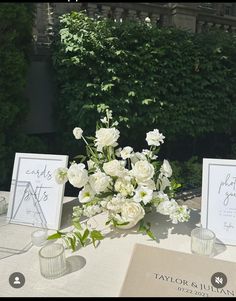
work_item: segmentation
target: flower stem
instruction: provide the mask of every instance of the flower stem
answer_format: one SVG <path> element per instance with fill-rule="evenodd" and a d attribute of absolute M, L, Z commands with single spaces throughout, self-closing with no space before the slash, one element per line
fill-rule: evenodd
<path fill-rule="evenodd" d="M 82 139 L 83 139 L 85 143 L 88 147 L 91 153 L 94 157 L 96 157 L 95 153 L 93 151 L 87 141 L 82 134 Z"/>

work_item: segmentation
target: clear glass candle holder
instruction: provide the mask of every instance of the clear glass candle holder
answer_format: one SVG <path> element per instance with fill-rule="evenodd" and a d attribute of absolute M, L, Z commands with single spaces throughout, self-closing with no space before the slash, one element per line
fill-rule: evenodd
<path fill-rule="evenodd" d="M 67 269 L 66 267 L 66 263 L 64 247 L 62 244 L 54 243 L 55 244 L 50 244 L 45 246 L 41 248 L 39 252 L 40 270 L 42 276 L 49 279 L 54 279 L 59 277 L 65 274 Z"/>
<path fill-rule="evenodd" d="M 212 255 L 214 251 L 215 241 L 216 236 L 215 236 L 214 232 L 208 229 L 201 227 L 200 228 L 196 228 L 191 231 L 191 252 L 199 255 L 211 256 Z"/>
<path fill-rule="evenodd" d="M 31 238 L 32 244 L 39 247 L 39 246 L 43 246 L 47 241 L 48 233 L 47 229 L 40 229 L 38 230 L 37 230 L 31 233 Z"/>

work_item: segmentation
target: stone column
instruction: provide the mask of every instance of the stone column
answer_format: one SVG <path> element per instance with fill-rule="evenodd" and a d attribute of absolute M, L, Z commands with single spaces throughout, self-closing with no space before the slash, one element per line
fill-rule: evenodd
<path fill-rule="evenodd" d="M 108 6 L 102 5 L 101 10 L 102 17 L 107 18 L 108 18 L 109 13 L 110 11 L 110 7 Z"/>
<path fill-rule="evenodd" d="M 137 14 L 136 10 L 129 10 L 128 13 L 128 19 L 131 20 L 137 20 Z"/>
<path fill-rule="evenodd" d="M 98 4 L 88 3 L 87 6 L 88 16 L 92 18 L 94 18 L 96 12 L 98 12 L 97 5 Z"/>
<path fill-rule="evenodd" d="M 198 21 L 197 24 L 196 32 L 199 33 L 203 32 L 202 31 L 202 27 L 205 22 L 203 21 Z"/>
<path fill-rule="evenodd" d="M 189 5 L 177 3 L 172 6 L 172 25 L 176 27 L 184 30 L 188 30 L 192 32 L 196 32 L 196 18 L 198 10 L 197 5 L 196 3 L 192 3 L 193 5 L 187 4 Z"/>
<path fill-rule="evenodd" d="M 115 8 L 114 13 L 114 18 L 116 22 L 120 22 L 121 18 L 122 20 L 122 15 L 124 11 L 124 9 L 122 8 Z"/>
<path fill-rule="evenodd" d="M 232 3 L 232 14 L 235 18 L 236 16 L 236 4 L 234 3 Z"/>
<path fill-rule="evenodd" d="M 144 22 L 146 17 L 148 16 L 148 13 L 146 12 L 142 12 L 144 11 L 140 12 L 139 16 L 141 21 Z"/>
<path fill-rule="evenodd" d="M 152 23 L 155 25 L 156 25 L 159 20 L 160 16 L 159 14 L 151 14 L 150 18 Z"/>

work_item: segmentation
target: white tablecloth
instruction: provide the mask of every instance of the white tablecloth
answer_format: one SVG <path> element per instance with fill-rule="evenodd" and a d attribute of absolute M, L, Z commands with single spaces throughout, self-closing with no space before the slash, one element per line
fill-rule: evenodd
<path fill-rule="evenodd" d="M 152 224 L 152 230 L 158 238 L 157 242 L 151 240 L 148 236 L 140 234 L 134 233 L 134 230 L 118 231 L 116 235 L 108 234 L 105 239 L 101 241 L 100 245 L 96 249 L 92 244 L 80 249 L 73 253 L 69 250 L 65 250 L 68 263 L 72 267 L 67 274 L 59 278 L 53 280 L 49 280 L 42 277 L 40 273 L 38 252 L 39 248 L 35 246 L 31 246 L 27 252 L 21 254 L 8 256 L 0 260 L 0 297 L 20 296 L 47 297 L 67 296 L 72 297 L 76 296 L 83 297 L 83 296 L 98 297 L 118 296 L 126 273 L 135 242 L 157 247 L 191 253 L 190 248 L 190 231 L 200 222 L 200 214 L 198 209 L 191 212 L 191 218 L 189 222 L 176 225 L 169 223 L 164 215 L 151 214 L 148 219 Z M 18 246 L 26 245 L 30 240 L 30 235 L 34 228 L 20 225 L 8 224 L 0 227 L 0 241 L 6 244 Z M 236 262 L 236 246 L 232 246 L 216 245 L 215 258 Z M 73 198 L 66 197 L 63 207 L 62 225 L 61 226 L 63 230 L 67 230 L 67 227 L 74 202 Z M 25 278 L 25 286 L 16 289 L 11 287 L 9 283 L 9 276 L 15 272 L 20 272 L 24 274 Z M 98 227 L 103 227 L 104 217 L 101 213 L 94 218 L 93 223 L 97 223 Z"/>

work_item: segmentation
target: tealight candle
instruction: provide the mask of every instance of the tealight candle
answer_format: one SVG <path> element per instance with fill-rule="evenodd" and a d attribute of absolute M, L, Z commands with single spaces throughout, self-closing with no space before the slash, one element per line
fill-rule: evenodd
<path fill-rule="evenodd" d="M 210 256 L 214 253 L 213 252 L 215 241 L 215 236 L 214 232 L 208 229 L 201 227 L 200 228 L 196 228 L 191 231 L 191 249 L 192 253 L 198 254 L 201 255 Z"/>
<path fill-rule="evenodd" d="M 32 232 L 31 236 L 31 240 L 33 244 L 33 245 L 37 246 L 41 246 L 46 242 L 48 235 L 48 233 L 46 229 L 39 229 L 41 230 L 37 230 L 33 232 Z"/>

